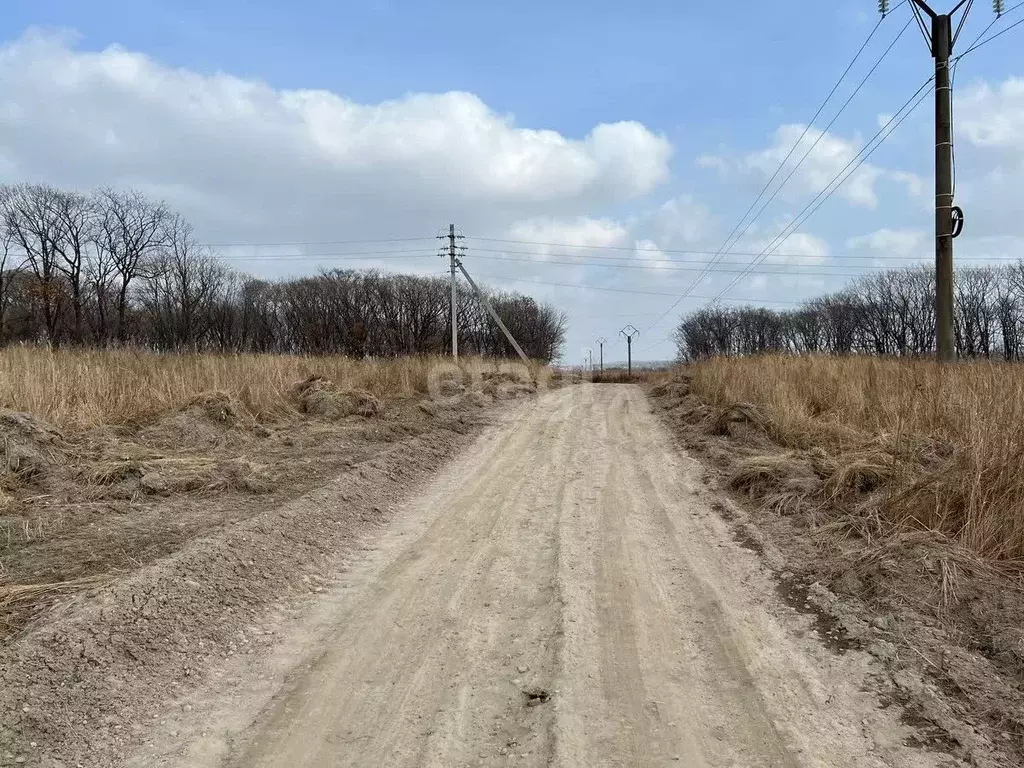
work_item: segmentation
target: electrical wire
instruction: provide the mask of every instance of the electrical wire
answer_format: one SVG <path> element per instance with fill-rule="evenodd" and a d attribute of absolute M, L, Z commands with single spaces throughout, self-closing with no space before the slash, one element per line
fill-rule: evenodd
<path fill-rule="evenodd" d="M 760 200 L 813 126 L 814 121 L 852 67 L 884 19 L 884 16 L 874 27 L 868 38 L 816 114 L 806 125 L 802 134 L 753 203 L 727 238 L 722 247 L 712 260 L 712 264 L 729 251 L 731 241 L 734 246 L 766 209 L 806 160 L 881 64 L 905 32 L 911 22 L 906 24 L 859 83 L 825 128 L 817 137 L 810 147 L 758 211 L 739 231 L 740 226 Z M 706 271 L 698 275 L 690 285 L 663 314 L 660 318 L 649 326 L 644 333 L 648 332 L 676 308 L 707 275 Z"/>
<path fill-rule="evenodd" d="M 527 259 L 509 257 L 476 255 L 476 258 L 498 261 L 503 261 L 547 265 L 581 267 L 613 268 L 689 272 L 699 271 L 699 267 L 690 267 L 677 265 L 652 267 L 653 261 L 643 264 L 622 264 L 587 262 L 573 262 Z M 777 265 L 784 268 L 771 270 L 765 269 L 757 270 L 760 274 L 777 275 L 848 277 L 860 277 L 877 271 L 876 267 L 869 265 L 859 268 L 863 271 L 854 272 L 794 271 L 784 265 Z M 719 262 L 712 271 L 718 274 L 739 274 L 742 270 L 728 269 L 718 269 L 721 265 L 747 267 L 747 264 L 740 262 Z"/>
<path fill-rule="evenodd" d="M 344 245 L 413 242 L 438 239 L 434 237 L 410 237 L 408 238 L 392 238 L 357 240 L 296 241 L 267 243 L 263 242 L 224 242 L 198 243 L 202 247 L 276 247 L 322 245 Z"/>
<path fill-rule="evenodd" d="M 290 254 L 257 254 L 244 256 L 234 255 L 216 255 L 217 260 L 230 261 L 250 261 L 273 260 L 285 261 L 292 260 L 314 260 L 318 259 L 337 260 L 347 260 L 410 259 L 432 257 L 439 255 L 434 251 L 427 252 L 423 249 L 397 252 L 391 251 L 346 252 L 332 253 Z"/>
<path fill-rule="evenodd" d="M 589 250 L 607 250 L 626 251 L 632 254 L 645 251 L 634 246 L 613 246 L 572 244 L 490 238 L 467 238 L 467 240 L 475 240 L 483 242 L 492 242 L 549 247 L 562 247 L 579 248 Z M 594 254 L 563 254 L 551 253 L 539 254 L 535 251 L 516 251 L 505 249 L 492 249 L 472 247 L 472 253 L 505 253 L 545 256 L 553 256 L 563 258 L 625 259 L 633 256 L 602 256 Z M 658 249 L 658 253 L 676 255 L 716 255 L 719 251 L 704 250 Z M 817 258 L 806 254 L 777 254 L 781 257 L 794 258 Z M 728 255 L 745 256 L 754 256 L 755 252 L 730 251 Z M 849 258 L 874 258 L 867 256 L 849 256 Z M 882 257 L 886 258 L 902 258 L 900 257 Z"/>
<path fill-rule="evenodd" d="M 750 267 L 755 267 L 773 254 L 772 247 L 777 248 L 813 215 L 859 168 L 878 148 L 917 108 L 927 96 L 927 92 L 921 93 L 935 78 L 931 76 L 919 89 L 881 129 L 853 160 L 830 181 L 826 186 L 769 245 L 761 255 L 750 262 Z M 713 301 L 720 299 L 743 279 L 744 275 L 739 275 L 728 285 L 719 294 Z M 913 107 L 907 108 L 913 101 Z"/>
<path fill-rule="evenodd" d="M 700 250 L 687 251 L 654 249 L 648 250 L 638 249 L 634 246 L 620 248 L 629 254 L 605 256 L 598 254 L 540 252 L 525 250 L 491 249 L 472 247 L 469 252 L 475 255 L 482 254 L 521 255 L 535 257 L 530 260 L 542 264 L 552 259 L 572 259 L 603 260 L 634 263 L 638 260 L 637 254 L 666 254 L 713 255 L 716 251 Z M 774 253 L 775 257 L 787 259 L 812 259 L 827 258 L 836 260 L 919 261 L 921 256 L 907 255 L 861 254 L 844 254 L 823 256 L 804 253 Z M 1016 257 L 974 257 L 957 255 L 958 260 L 977 260 L 981 261 L 1002 260 L 1016 260 Z M 759 256 L 763 251 L 729 251 L 729 256 Z M 678 260 L 668 258 L 660 259 L 644 259 L 645 263 L 681 264 Z M 685 260 L 684 265 L 699 265 L 712 264 L 710 261 Z M 729 262 L 721 260 L 713 264 L 729 266 L 742 265 L 747 262 Z"/>
<path fill-rule="evenodd" d="M 818 135 L 811 145 L 781 183 L 763 204 L 741 233 L 741 238 L 753 223 L 760 217 L 817 147 L 838 119 L 885 59 L 908 28 L 911 22 L 909 20 L 886 49 L 825 127 Z M 731 248 L 726 248 L 722 255 L 731 254 Z M 806 136 L 807 129 L 802 136 Z"/>
<path fill-rule="evenodd" d="M 978 43 L 968 48 L 964 53 L 960 54 L 955 58 L 957 62 L 965 56 L 989 43 L 1018 26 L 1024 23 L 1024 19 L 1021 19 Z M 1014 9 L 1020 7 L 1019 3 Z M 1007 12 L 1003 14 L 1005 16 Z"/>
<path fill-rule="evenodd" d="M 996 24 L 1004 17 L 1024 6 L 1024 0 L 1022 0 L 994 18 L 974 39 L 965 52 L 953 58 L 951 67 L 950 88 L 950 109 L 951 123 L 955 125 L 953 113 L 954 107 L 954 101 L 952 97 L 959 60 L 964 56 L 984 44 L 979 42 L 992 28 Z M 951 135 L 950 149 L 952 168 L 952 191 L 955 200 L 956 183 L 955 136 Z M 1020 20 L 1009 27 L 992 36 L 988 42 L 1016 26 L 1024 22 L 1024 20 Z M 962 20 L 956 36 L 953 41 L 954 45 L 959 35 L 970 9 L 969 5 Z"/>
<path fill-rule="evenodd" d="M 583 290 L 589 290 L 638 295 L 675 296 L 674 293 L 615 288 L 550 281 L 545 281 L 516 277 L 499 276 L 475 273 L 476 276 L 481 278 L 506 282 L 521 283 L 528 283 L 549 286 L 564 287 Z M 793 305 L 802 303 L 794 301 L 751 299 L 734 299 L 738 301 L 760 302 Z M 695 296 L 695 298 L 705 299 L 710 297 Z"/>
<path fill-rule="evenodd" d="M 961 19 L 955 33 L 952 38 L 951 45 L 951 49 L 956 43 L 963 29 L 974 3 L 974 0 L 968 0 L 967 5 L 961 17 Z"/>
<path fill-rule="evenodd" d="M 743 233 L 736 235 L 738 230 L 763 197 L 807 135 L 813 125 L 846 78 L 884 21 L 884 15 L 878 21 L 843 72 L 811 118 L 806 124 L 801 134 L 768 180 L 730 233 L 719 250 L 723 250 L 733 239 L 734 234 L 737 242 Z"/>
<path fill-rule="evenodd" d="M 932 40 L 923 19 L 921 10 L 913 0 L 911 0 L 911 9 L 918 23 L 919 28 L 929 49 L 932 49 Z"/>

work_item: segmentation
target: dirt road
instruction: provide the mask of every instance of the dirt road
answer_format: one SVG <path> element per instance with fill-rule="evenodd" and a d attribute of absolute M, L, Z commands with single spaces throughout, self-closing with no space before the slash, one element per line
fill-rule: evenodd
<path fill-rule="evenodd" d="M 638 387 L 588 385 L 551 392 L 522 407 L 512 420 L 493 428 L 404 510 L 389 532 L 334 598 L 335 623 L 311 665 L 290 683 L 254 723 L 232 738 L 224 764 L 239 766 L 722 766 L 950 766 L 950 758 L 902 746 L 910 731 L 862 688 L 868 657 L 858 653 L 835 655 L 814 639 L 809 620 L 780 605 L 756 555 L 734 542 L 725 523 L 712 511 L 699 464 L 674 449 Z"/>

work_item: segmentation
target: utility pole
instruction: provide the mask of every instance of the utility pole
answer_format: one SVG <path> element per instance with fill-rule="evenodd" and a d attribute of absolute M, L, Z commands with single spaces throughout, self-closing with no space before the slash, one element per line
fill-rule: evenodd
<path fill-rule="evenodd" d="M 935 62 L 935 204 L 936 346 L 938 360 L 945 362 L 955 360 L 955 349 L 953 327 L 954 279 L 953 256 L 953 239 L 960 234 L 963 224 L 963 211 L 954 204 L 953 146 L 950 60 L 953 49 L 973 4 L 973 0 L 962 0 L 947 14 L 938 14 L 923 0 L 911 0 L 911 8 L 926 39 Z M 879 9 L 884 15 L 889 9 L 889 0 L 880 0 Z M 997 14 L 1001 14 L 1003 7 L 1002 0 L 994 0 L 993 7 Z M 954 32 L 954 17 L 960 9 L 964 10 Z M 922 13 L 930 19 L 930 31 Z"/>
<path fill-rule="evenodd" d="M 455 266 L 460 270 L 483 305 L 511 345 L 526 365 L 530 366 L 531 362 L 530 360 L 514 337 L 505 325 L 485 295 L 479 288 L 462 264 L 460 259 L 455 258 Z"/>
<path fill-rule="evenodd" d="M 603 373 L 603 347 L 607 340 L 603 336 L 596 341 L 599 345 L 599 354 L 600 372 Z"/>
<path fill-rule="evenodd" d="M 591 373 L 593 372 L 593 359 L 592 348 L 588 348 L 588 368 Z"/>
<path fill-rule="evenodd" d="M 633 338 L 639 335 L 640 331 L 631 325 L 627 325 L 626 327 L 620 330 L 620 334 L 626 337 L 627 341 L 627 369 L 628 377 L 631 378 L 631 346 Z"/>
<path fill-rule="evenodd" d="M 458 354 L 457 309 L 457 281 L 456 277 L 457 263 L 457 255 L 460 248 L 456 246 L 456 239 L 463 239 L 463 235 L 456 235 L 454 224 L 450 224 L 448 236 L 439 235 L 437 239 L 447 239 L 449 243 L 448 250 L 448 255 L 450 259 L 450 288 L 451 292 L 450 303 L 450 313 L 452 357 L 457 360 Z"/>

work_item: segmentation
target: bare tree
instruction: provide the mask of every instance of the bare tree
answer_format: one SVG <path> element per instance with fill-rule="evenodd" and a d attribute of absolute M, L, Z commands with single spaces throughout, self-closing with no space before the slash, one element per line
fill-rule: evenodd
<path fill-rule="evenodd" d="M 91 198 L 76 192 L 54 190 L 52 197 L 53 213 L 59 226 L 58 237 L 51 242 L 51 248 L 57 255 L 54 266 L 64 276 L 70 296 L 72 309 L 72 341 L 77 345 L 84 343 L 84 325 L 87 279 L 87 255 L 98 233 L 96 209 Z"/>
<path fill-rule="evenodd" d="M 3 189 L 2 200 L 5 229 L 25 254 L 25 260 L 35 278 L 33 290 L 40 304 L 48 343 L 55 348 L 60 345 L 62 332 L 61 323 L 65 307 L 65 289 L 60 280 L 59 255 L 53 244 L 63 241 L 63 225 L 57 213 L 57 201 L 60 191 L 47 185 L 31 184 L 21 184 Z"/>
<path fill-rule="evenodd" d="M 171 214 L 167 221 L 167 245 L 158 252 L 144 281 L 146 286 L 142 300 L 161 347 L 172 349 L 199 349 L 209 331 L 213 306 L 226 280 L 226 269 L 195 241 L 191 225 L 178 214 Z"/>
<path fill-rule="evenodd" d="M 6 342 L 8 336 L 7 331 L 8 308 L 11 302 L 12 292 L 12 284 L 20 272 L 22 262 L 11 252 L 14 244 L 14 235 L 4 226 L 0 226 L 0 344 Z M 0 189 L 0 201 L 4 192 Z"/>
<path fill-rule="evenodd" d="M 130 290 L 134 281 L 152 273 L 152 261 L 158 251 L 167 243 L 170 214 L 164 202 L 151 202 L 135 189 L 123 192 L 108 188 L 99 191 L 96 195 L 103 209 L 99 227 L 99 243 L 106 253 L 117 281 L 115 303 L 118 341 L 123 343 L 128 341 L 128 327 L 126 321 L 129 305 Z"/>

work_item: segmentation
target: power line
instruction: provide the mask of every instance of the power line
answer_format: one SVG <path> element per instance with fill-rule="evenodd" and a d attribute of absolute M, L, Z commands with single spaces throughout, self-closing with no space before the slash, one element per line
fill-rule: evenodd
<path fill-rule="evenodd" d="M 632 269 L 652 269 L 650 265 L 640 264 L 621 264 L 590 262 L 572 262 L 545 260 L 525 259 L 511 257 L 489 256 L 476 254 L 476 258 L 498 261 L 506 261 L 542 265 L 611 268 Z M 804 271 L 794 272 L 783 264 L 778 264 L 784 269 L 778 270 L 758 270 L 762 274 L 776 274 L 802 276 L 858 277 L 878 271 L 877 267 L 868 265 L 858 268 L 864 271 L 849 273 Z M 741 270 L 720 269 L 723 265 L 727 266 L 731 265 L 745 267 L 749 265 L 742 262 L 719 262 L 711 271 L 720 274 L 740 274 Z M 699 266 L 691 267 L 674 265 L 657 267 L 653 268 L 660 271 L 670 271 L 693 272 L 701 270 Z M 800 270 L 804 266 L 796 265 Z M 840 264 L 832 268 L 840 268 Z"/>
<path fill-rule="evenodd" d="M 957 62 L 965 56 L 989 43 L 1018 26 L 1024 23 L 1024 19 L 1021 19 L 987 38 L 975 44 L 956 57 Z M 1012 10 L 1022 6 L 1019 4 L 1010 9 Z"/>
<path fill-rule="evenodd" d="M 884 21 L 884 17 L 879 19 L 855 55 L 820 105 L 812 117 L 806 124 L 801 134 L 745 212 L 727 237 L 719 251 L 725 250 L 730 241 L 737 242 L 756 219 L 756 215 L 746 226 L 743 231 L 737 234 L 746 219 L 754 209 L 782 171 L 827 105 L 860 57 Z"/>
<path fill-rule="evenodd" d="M 625 289 L 549 281 L 534 280 L 525 278 L 478 274 L 479 277 L 505 282 L 528 283 L 550 286 L 563 287 L 584 290 L 589 290 L 609 292 L 640 295 L 674 296 L 674 293 Z M 767 303 L 793 305 L 798 305 L 803 302 L 777 300 L 757 299 L 744 299 L 736 298 L 735 301 L 744 301 L 752 303 Z M 694 296 L 694 298 L 706 299 L 711 297 Z"/>
<path fill-rule="evenodd" d="M 603 260 L 636 263 L 639 254 L 674 254 L 713 255 L 715 251 L 670 251 L 661 249 L 639 250 L 631 249 L 631 255 L 613 256 L 605 256 L 594 254 L 542 253 L 514 250 L 473 248 L 472 253 L 525 255 L 535 257 L 526 261 L 541 263 L 558 263 L 549 261 L 549 257 L 560 259 L 572 259 Z M 846 259 L 894 261 L 913 261 L 920 260 L 920 256 L 909 255 L 861 254 L 816 255 L 812 254 L 781 253 L 775 252 L 774 256 L 787 259 L 815 259 L 826 258 L 838 260 Z M 746 262 L 732 262 L 720 261 L 716 262 L 688 260 L 682 263 L 689 265 L 716 264 L 730 266 L 742 265 Z M 764 251 L 729 251 L 729 256 L 759 256 Z M 654 263 L 679 264 L 679 261 L 672 259 L 654 259 L 642 258 L 646 264 Z M 1017 257 L 962 257 L 973 260 L 990 260 L 1001 259 L 1016 260 Z M 1016 237 L 1009 235 L 1005 237 Z"/>
<path fill-rule="evenodd" d="M 954 34 L 952 36 L 952 40 L 950 44 L 951 49 L 955 46 L 963 29 L 974 3 L 974 0 L 967 0 L 967 5 L 962 14 L 961 19 Z"/>
<path fill-rule="evenodd" d="M 274 242 L 270 243 L 264 242 L 224 242 L 200 243 L 199 245 L 205 247 L 276 247 L 322 245 L 344 245 L 389 243 L 406 242 L 433 241 L 435 237 L 410 237 L 408 238 L 390 238 L 359 240 L 341 240 L 307 241 Z"/>
<path fill-rule="evenodd" d="M 437 256 L 435 251 L 427 252 L 421 249 L 406 251 L 377 251 L 300 254 L 257 254 L 246 256 L 234 256 L 216 255 L 217 259 L 227 261 L 293 260 L 314 260 L 318 259 L 337 260 L 366 260 L 395 259 L 400 260 L 433 257 Z"/>
<path fill-rule="evenodd" d="M 802 133 L 763 188 L 724 242 L 712 262 L 728 251 L 731 244 L 738 242 L 771 203 L 809 156 L 874 73 L 890 52 L 909 26 L 909 21 L 885 50 L 830 121 L 825 130 L 821 131 L 811 146 L 786 177 L 752 218 L 740 229 L 749 214 L 757 205 L 811 129 L 814 122 L 862 53 L 884 20 L 884 15 L 878 22 L 841 77 L 813 117 L 806 125 Z M 691 284 L 662 315 L 657 321 L 649 326 L 644 332 L 648 332 L 677 307 L 706 276 L 706 272 L 697 276 Z"/>
<path fill-rule="evenodd" d="M 773 253 L 772 245 L 777 248 L 808 220 L 857 170 L 891 134 L 911 115 L 927 96 L 927 92 L 922 93 L 935 77 L 930 77 L 917 91 L 865 146 L 826 186 L 769 245 L 761 254 L 750 262 L 751 267 L 756 266 Z M 741 281 L 744 275 L 739 275 L 716 297 L 715 302 Z M 901 116 L 914 99 L 918 100 Z"/>
<path fill-rule="evenodd" d="M 467 237 L 469 241 L 476 240 L 478 241 L 565 248 L 577 248 L 589 250 L 607 250 L 637 252 L 643 252 L 645 249 L 639 249 L 635 246 L 588 245 L 520 240 L 499 239 L 497 238 Z M 682 255 L 714 255 L 719 251 L 705 250 L 679 249 L 667 249 L 658 247 L 658 251 L 663 254 Z M 513 251 L 506 249 L 490 249 L 474 247 L 473 252 L 498 253 L 516 253 L 532 255 L 549 255 L 567 257 L 577 257 L 571 254 L 539 254 L 535 251 Z M 625 258 L 614 256 L 603 257 L 587 253 L 586 258 Z M 747 253 L 732 251 L 734 255 L 753 255 L 753 253 Z M 806 254 L 784 254 L 791 257 L 806 256 Z"/>

